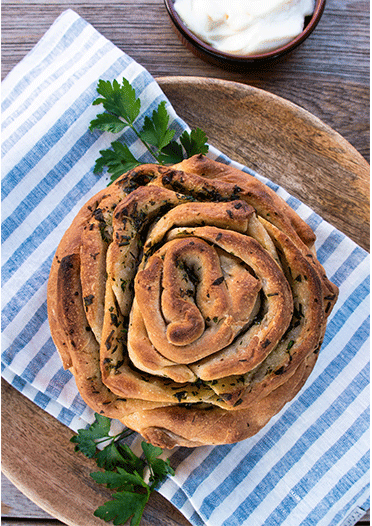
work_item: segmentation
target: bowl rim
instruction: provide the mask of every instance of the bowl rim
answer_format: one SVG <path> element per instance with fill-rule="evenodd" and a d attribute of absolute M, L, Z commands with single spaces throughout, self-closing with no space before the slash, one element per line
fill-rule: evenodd
<path fill-rule="evenodd" d="M 169 15 L 176 28 L 187 41 L 201 52 L 207 53 L 209 55 L 220 60 L 232 61 L 236 63 L 243 63 L 260 61 L 279 57 L 288 53 L 300 45 L 314 30 L 321 18 L 326 4 L 326 0 L 316 0 L 314 10 L 309 22 L 300 34 L 292 40 L 286 44 L 268 52 L 248 55 L 242 55 L 229 53 L 218 50 L 202 40 L 187 27 L 177 12 L 174 7 L 174 0 L 164 0 L 165 5 Z"/>

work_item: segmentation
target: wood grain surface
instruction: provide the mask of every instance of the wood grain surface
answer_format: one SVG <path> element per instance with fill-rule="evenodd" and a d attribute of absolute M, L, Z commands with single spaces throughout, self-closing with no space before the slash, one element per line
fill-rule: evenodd
<path fill-rule="evenodd" d="M 188 77 L 169 77 L 158 79 L 165 93 L 170 99 L 176 111 L 193 127 L 199 126 L 206 132 L 212 143 L 228 156 L 248 166 L 282 186 L 363 247 L 369 248 L 369 166 L 365 159 L 340 135 L 313 115 L 294 104 L 277 96 L 256 88 L 229 81 Z"/>
<path fill-rule="evenodd" d="M 370 30 L 369 25 L 370 3 L 366 0 L 328 0 L 322 19 L 314 32 L 302 46 L 282 61 L 263 69 L 237 73 L 206 64 L 186 50 L 174 34 L 162 0 L 46 0 L 2 0 L 2 79 L 31 50 L 58 16 L 66 9 L 72 8 L 121 49 L 144 66 L 154 77 L 164 77 L 162 86 L 177 110 L 191 125 L 202 127 L 216 146 L 229 155 L 270 177 L 309 205 L 364 247 L 368 247 L 369 168 L 366 162 L 370 157 L 369 129 L 370 87 L 369 70 Z M 2 524 L 6 526 L 54 526 L 61 523 L 75 524 L 81 513 L 90 512 L 80 524 L 94 524 L 91 512 L 95 503 L 101 503 L 105 491 L 97 485 L 90 485 L 88 474 L 92 467 L 89 461 L 72 453 L 69 440 L 72 433 L 3 382 L 2 425 L 3 469 L 11 480 L 46 512 L 35 507 L 30 511 L 29 500 L 10 483 L 5 484 L 2 498 L 5 503 Z M 157 493 L 146 510 L 144 524 L 175 526 L 189 523 Z M 295 104 L 295 108 L 276 98 L 270 100 L 270 109 L 277 112 L 269 116 L 269 109 L 258 102 L 260 97 L 257 91 L 253 92 L 250 87 L 259 88 Z M 74 488 L 84 488 L 91 500 L 89 505 L 82 499 L 70 497 Z M 192 86 L 193 80 L 168 77 L 201 77 L 197 96 Z M 236 101 L 249 109 L 249 119 L 240 114 Z M 272 127 L 280 131 L 284 124 L 285 134 L 271 134 Z M 239 85 L 225 84 L 222 94 L 219 82 L 225 80 Z M 281 110 L 296 123 L 280 118 Z M 69 485 L 67 491 L 64 478 L 67 472 Z M 17 507 L 12 500 L 12 496 L 20 503 Z M 359 524 L 368 524 L 368 516 Z M 231 113 L 220 109 L 229 106 Z M 313 123 L 309 130 L 305 123 Z"/>
<path fill-rule="evenodd" d="M 370 3 L 366 0 L 327 0 L 323 16 L 315 31 L 303 45 L 282 61 L 259 70 L 236 73 L 207 64 L 186 50 L 173 32 L 169 18 L 162 0 L 67 0 L 2 0 L 2 79 L 37 42 L 63 10 L 72 8 L 121 49 L 141 64 L 154 76 L 175 75 L 209 77 L 237 81 L 267 90 L 298 104 L 320 118 L 343 136 L 369 161 L 369 34 Z"/>

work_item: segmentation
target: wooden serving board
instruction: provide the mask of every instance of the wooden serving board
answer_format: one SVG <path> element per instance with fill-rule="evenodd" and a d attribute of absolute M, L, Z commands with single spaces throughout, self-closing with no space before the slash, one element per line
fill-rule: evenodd
<path fill-rule="evenodd" d="M 313 115 L 292 103 L 265 91 L 243 84 L 228 81 L 190 77 L 163 77 L 160 81 L 162 88 L 171 101 L 177 113 L 184 118 L 191 128 L 200 127 L 208 134 L 209 142 L 231 158 L 251 168 L 283 187 L 364 248 L 368 250 L 370 233 L 369 224 L 369 164 L 345 139 Z"/>
<path fill-rule="evenodd" d="M 261 90 L 244 85 L 220 80 L 188 77 L 164 77 L 157 80 L 173 104 L 176 111 L 192 128 L 200 127 L 207 133 L 210 143 L 232 158 L 254 169 L 285 188 L 308 205 L 364 248 L 369 247 L 369 165 L 359 153 L 343 138 L 315 117 L 293 104 Z M 88 474 L 96 469 L 95 462 L 75 453 L 71 440 L 72 432 L 3 381 L 2 386 L 2 468 L 6 476 L 28 497 L 48 513 L 70 526 L 103 525 L 103 520 L 93 517 L 93 511 L 109 497 L 110 492 L 93 481 Z M 152 497 L 145 511 L 142 526 L 186 526 L 190 523 L 157 492 Z"/>

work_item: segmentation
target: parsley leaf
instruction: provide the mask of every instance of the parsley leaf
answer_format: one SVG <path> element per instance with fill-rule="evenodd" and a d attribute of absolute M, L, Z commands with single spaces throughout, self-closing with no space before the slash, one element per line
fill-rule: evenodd
<path fill-rule="evenodd" d="M 171 141 L 175 133 L 175 130 L 168 130 L 169 119 L 169 115 L 166 109 L 166 104 L 164 100 L 158 105 L 158 109 L 153 111 L 152 118 L 145 116 L 144 125 L 141 131 L 142 140 L 156 147 L 160 151 Z"/>
<path fill-rule="evenodd" d="M 110 430 L 110 422 L 107 418 L 102 416 L 103 415 L 95 414 L 95 420 L 91 426 L 86 429 L 82 429 L 78 430 L 78 435 L 71 438 L 71 442 L 76 443 L 75 451 L 80 451 L 89 458 L 92 458 L 96 455 L 97 443 L 100 439 L 107 437 Z"/>
<path fill-rule="evenodd" d="M 151 466 L 151 472 L 152 472 L 150 476 L 151 488 L 154 489 L 165 479 L 167 475 L 175 476 L 175 472 L 170 465 L 169 459 L 164 460 L 160 459 L 156 459 Z"/>
<path fill-rule="evenodd" d="M 186 152 L 187 157 L 190 157 L 196 154 L 200 153 L 205 154 L 208 152 L 207 139 L 206 133 L 199 128 L 194 129 L 196 130 L 192 130 L 190 134 L 186 131 L 180 136 L 180 141 Z"/>
<path fill-rule="evenodd" d="M 129 518 L 131 518 L 130 526 L 139 526 L 145 506 L 148 503 L 149 493 L 134 493 L 130 491 L 122 491 L 113 494 L 113 500 L 108 501 L 104 504 L 95 510 L 94 515 L 102 519 L 107 522 L 113 520 L 113 525 L 122 525 L 126 523 Z"/>
<path fill-rule="evenodd" d="M 100 150 L 101 157 L 97 159 L 95 164 L 94 173 L 100 173 L 106 165 L 108 168 L 108 172 L 111 173 L 111 182 L 112 182 L 125 172 L 130 170 L 140 164 L 130 151 L 127 145 L 115 140 L 111 145 L 112 149 Z"/>
<path fill-rule="evenodd" d="M 126 463 L 126 460 L 120 452 L 117 446 L 113 440 L 112 442 L 102 449 L 97 452 L 95 457 L 98 466 L 107 470 L 113 470 L 117 465 Z"/>
<path fill-rule="evenodd" d="M 132 472 L 130 473 L 136 472 L 143 476 L 145 467 L 146 465 L 144 461 L 140 458 L 135 455 L 127 444 L 123 443 L 119 443 L 118 448 L 121 455 L 125 457 L 125 464 L 127 471 Z"/>
<path fill-rule="evenodd" d="M 168 474 L 173 475 L 175 474 L 174 470 L 171 467 L 168 459 L 164 461 L 164 460 L 158 458 L 162 453 L 162 448 L 154 446 L 145 442 L 142 442 L 141 446 L 144 452 L 145 457 L 149 466 L 150 472 L 150 476 L 151 490 L 155 489 L 158 485 Z"/>
<path fill-rule="evenodd" d="M 108 113 L 103 113 L 97 115 L 96 119 L 93 119 L 90 124 L 90 130 L 92 131 L 96 129 L 113 133 L 117 133 L 121 131 L 129 125 L 121 120 L 115 115 Z"/>
<path fill-rule="evenodd" d="M 145 455 L 147 461 L 150 465 L 161 455 L 162 451 L 161 447 L 157 447 L 145 442 L 144 441 L 141 445 L 143 451 Z"/>
<path fill-rule="evenodd" d="M 96 99 L 93 103 L 93 105 L 103 104 L 104 109 L 108 112 L 122 118 L 128 125 L 133 123 L 140 113 L 141 101 L 136 97 L 135 90 L 127 79 L 123 78 L 121 86 L 116 79 L 111 85 L 110 81 L 99 80 L 98 84 L 97 91 L 102 97 Z"/>
<path fill-rule="evenodd" d="M 98 80 L 97 92 L 101 96 L 94 100 L 93 105 L 102 104 L 106 112 L 99 114 L 90 123 L 89 129 L 92 131 L 96 129 L 105 132 L 118 133 L 129 127 L 135 134 L 158 164 L 174 164 L 180 162 L 184 159 L 199 153 L 205 154 L 208 152 L 207 137 L 203 131 L 197 128 L 189 133 L 185 130 L 177 143 L 173 138 L 176 130 L 169 128 L 170 117 L 167 111 L 165 101 L 160 102 L 157 108 L 153 111 L 151 116 L 145 116 L 142 128 L 138 129 L 136 120 L 140 113 L 141 105 L 141 99 L 137 98 L 135 90 L 127 79 L 123 78 L 122 85 L 116 80 L 111 81 Z M 101 157 L 95 161 L 94 173 L 101 173 L 105 167 L 111 175 L 110 184 L 125 172 L 141 164 L 140 160 L 136 159 L 127 146 L 119 141 L 113 141 L 110 149 L 100 151 Z"/>
<path fill-rule="evenodd" d="M 108 488 L 112 489 L 129 490 L 133 490 L 136 486 L 148 488 L 148 487 L 143 478 L 136 472 L 132 473 L 128 473 L 124 468 L 118 467 L 116 472 L 111 471 L 90 473 L 90 476 L 98 483 L 102 484 L 106 484 Z"/>
<path fill-rule="evenodd" d="M 159 156 L 159 158 L 162 164 L 175 164 L 181 162 L 184 158 L 183 150 L 182 145 L 173 140 L 163 148 Z"/>
<path fill-rule="evenodd" d="M 118 490 L 112 496 L 112 500 L 107 501 L 94 512 L 95 516 L 102 518 L 106 522 L 112 520 L 114 525 L 122 525 L 131 518 L 130 526 L 139 526 L 145 506 L 152 492 L 167 475 L 174 475 L 174 471 L 170 465 L 169 460 L 163 460 L 159 458 L 162 453 L 162 449 L 142 441 L 143 456 L 137 457 L 132 451 L 127 444 L 120 441 L 133 432 L 127 428 L 117 435 L 110 435 L 111 422 L 109 418 L 95 413 L 95 420 L 92 425 L 85 429 L 78 430 L 78 434 L 71 438 L 71 442 L 76 443 L 75 450 L 83 453 L 89 458 L 94 458 L 98 466 L 105 470 L 89 474 L 98 484 L 105 484 L 108 489 Z M 147 467 L 149 471 L 149 483 L 146 482 L 144 476 Z M 99 450 L 97 445 L 109 442 L 106 446 Z"/>

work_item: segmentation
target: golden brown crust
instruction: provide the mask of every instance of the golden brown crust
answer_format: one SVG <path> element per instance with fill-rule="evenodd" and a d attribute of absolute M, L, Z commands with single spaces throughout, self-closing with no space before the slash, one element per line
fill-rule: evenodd
<path fill-rule="evenodd" d="M 61 240 L 53 262 L 48 285 L 48 312 L 51 332 L 64 366 L 72 371 L 82 397 L 95 411 L 120 420 L 143 435 L 150 442 L 165 447 L 231 443 L 253 436 L 298 392 L 313 368 L 325 331 L 327 318 L 337 298 L 337 288 L 329 281 L 316 257 L 314 246 L 315 236 L 303 220 L 275 193 L 255 178 L 236 169 L 198 155 L 172 167 L 143 165 L 123 175 L 110 187 L 98 193 L 81 209 Z"/>
<path fill-rule="evenodd" d="M 172 448 L 177 445 L 188 447 L 193 447 L 208 444 L 212 445 L 233 443 L 247 438 L 254 435 L 298 393 L 312 370 L 316 360 L 315 354 L 301 364 L 296 374 L 284 384 L 259 401 L 252 403 L 248 408 L 237 411 L 228 411 L 215 407 L 199 408 L 174 406 L 133 413 L 124 420 L 127 425 L 140 433 L 147 440 L 160 447 Z"/>

